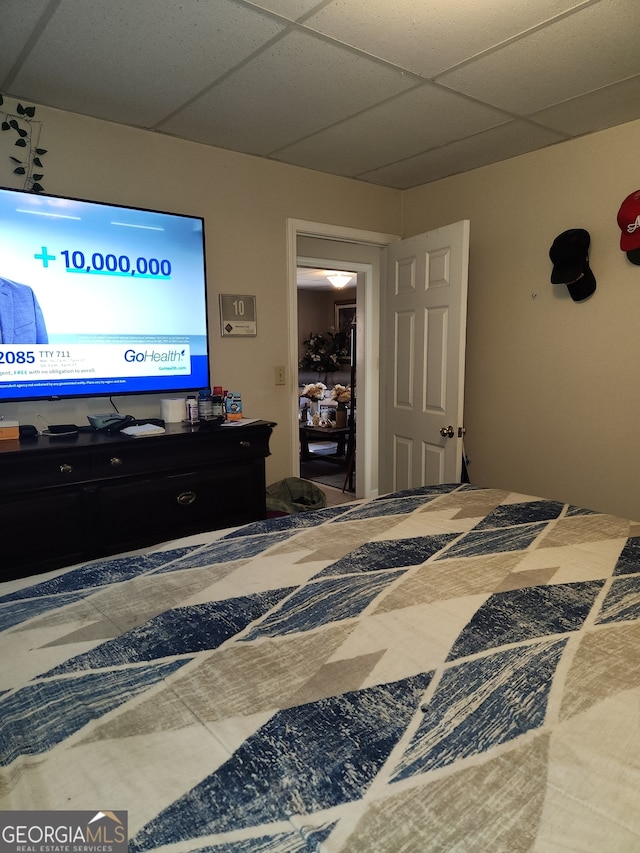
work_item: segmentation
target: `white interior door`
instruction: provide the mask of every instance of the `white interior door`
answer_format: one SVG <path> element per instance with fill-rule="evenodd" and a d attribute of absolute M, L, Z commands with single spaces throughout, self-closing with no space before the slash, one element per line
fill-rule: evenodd
<path fill-rule="evenodd" d="M 449 482 L 459 482 L 461 478 L 469 236 L 469 221 L 466 220 L 395 243 L 389 247 L 381 355 L 381 492 Z"/>

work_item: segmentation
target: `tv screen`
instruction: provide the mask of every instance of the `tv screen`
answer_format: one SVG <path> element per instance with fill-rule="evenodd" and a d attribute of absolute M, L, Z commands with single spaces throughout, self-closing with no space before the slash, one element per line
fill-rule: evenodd
<path fill-rule="evenodd" d="M 9 401 L 186 391 L 209 387 L 209 365 L 203 218 L 0 188 L 0 400 Z"/>

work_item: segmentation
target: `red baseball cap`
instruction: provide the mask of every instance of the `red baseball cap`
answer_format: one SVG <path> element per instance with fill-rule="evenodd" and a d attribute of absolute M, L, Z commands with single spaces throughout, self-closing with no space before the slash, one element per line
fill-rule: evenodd
<path fill-rule="evenodd" d="M 640 249 L 640 190 L 636 190 L 628 196 L 622 203 L 618 212 L 617 219 L 618 224 L 621 230 L 620 249 L 624 252 L 628 252 Z"/>

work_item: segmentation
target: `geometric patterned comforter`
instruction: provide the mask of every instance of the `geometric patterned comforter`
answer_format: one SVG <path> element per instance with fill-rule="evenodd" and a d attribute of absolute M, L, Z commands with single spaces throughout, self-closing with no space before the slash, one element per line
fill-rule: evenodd
<path fill-rule="evenodd" d="M 640 850 L 640 524 L 556 502 L 498 490 L 456 484 L 415 489 L 313 512 L 267 520 L 0 585 L 0 809 L 127 810 L 131 851 L 243 853 L 386 853 Z"/>

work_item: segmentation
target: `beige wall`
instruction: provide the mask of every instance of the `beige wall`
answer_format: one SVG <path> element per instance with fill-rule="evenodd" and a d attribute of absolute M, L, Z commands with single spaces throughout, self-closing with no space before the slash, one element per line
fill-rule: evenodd
<path fill-rule="evenodd" d="M 297 375 L 287 377 L 287 386 L 274 386 L 274 366 L 288 364 L 286 219 L 291 218 L 396 234 L 400 223 L 401 192 L 258 159 L 38 106 L 37 116 L 42 122 L 41 147 L 46 148 L 44 186 L 48 192 L 205 216 L 207 273 L 212 351 L 212 382 L 242 393 L 245 414 L 278 422 L 271 441 L 271 456 L 267 461 L 267 482 L 292 474 L 290 469 L 293 415 L 294 390 L 297 386 Z M 64 403 L 0 404 L 0 414 L 43 428 L 47 423 L 86 423 L 86 413 L 105 410 L 104 400 L 80 400 Z M 222 339 L 219 332 L 218 293 L 256 294 L 258 336 L 250 339 Z M 120 411 L 140 417 L 160 415 L 158 398 L 115 398 Z"/>
<path fill-rule="evenodd" d="M 634 122 L 404 193 L 404 237 L 467 217 L 471 222 L 471 234 L 466 386 L 466 449 L 471 458 L 470 475 L 473 482 L 542 495 L 640 519 L 640 491 L 637 453 L 640 424 L 640 267 L 632 265 L 620 250 L 616 214 L 623 199 L 640 186 L 640 122 Z M 571 301 L 563 285 L 551 285 L 548 251 L 556 235 L 575 226 L 589 230 L 592 242 L 591 265 L 597 280 L 597 292 L 583 304 Z"/>
<path fill-rule="evenodd" d="M 290 474 L 291 421 L 289 414 L 296 376 L 283 387 L 274 386 L 274 365 L 288 364 L 286 222 L 291 218 L 406 236 L 464 218 L 471 219 L 471 239 L 465 427 L 472 482 L 547 496 L 640 519 L 640 495 L 635 454 L 640 411 L 637 388 L 639 372 L 640 267 L 632 266 L 618 248 L 617 210 L 624 197 L 639 187 L 640 121 L 401 193 L 41 107 L 37 108 L 43 126 L 40 144 L 47 149 L 44 185 L 49 192 L 204 215 L 206 219 L 213 382 L 242 392 L 247 414 L 277 421 L 266 471 L 268 482 Z M 572 303 L 562 286 L 551 286 L 548 249 L 558 232 L 584 226 L 592 236 L 592 265 L 599 285 L 596 294 L 584 304 Z M 248 340 L 220 339 L 217 298 L 220 292 L 257 294 L 258 337 Z M 0 404 L 0 413 L 42 426 L 47 422 L 80 422 L 105 402 L 84 400 L 70 403 Z M 147 417 L 160 412 L 156 399 L 136 398 L 118 402 L 120 410 Z"/>
<path fill-rule="evenodd" d="M 337 301 L 343 301 L 356 302 L 356 287 L 350 287 L 340 291 L 312 290 L 298 289 L 298 328 L 299 358 L 302 358 L 306 351 L 305 341 L 311 333 L 318 334 L 324 334 L 335 326 L 335 305 Z"/>

